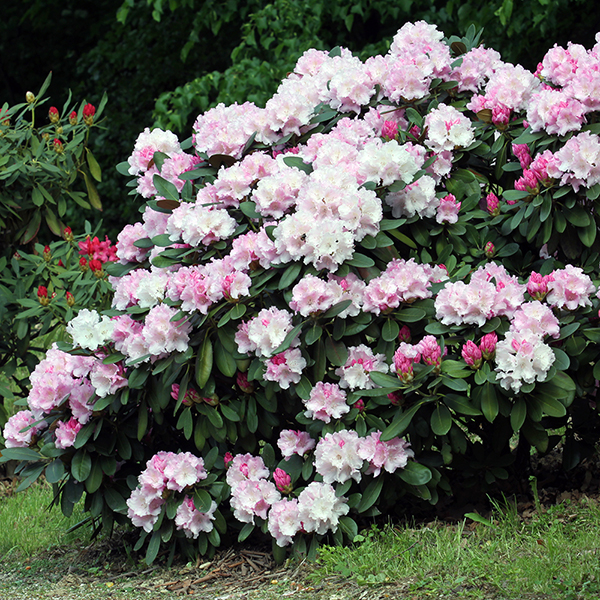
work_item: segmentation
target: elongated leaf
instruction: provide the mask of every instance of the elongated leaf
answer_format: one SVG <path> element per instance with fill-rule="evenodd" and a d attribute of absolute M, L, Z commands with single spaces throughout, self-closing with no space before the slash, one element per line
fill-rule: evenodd
<path fill-rule="evenodd" d="M 430 423 L 432 431 L 437 435 L 443 435 L 447 434 L 451 427 L 453 422 L 451 414 L 447 407 L 442 404 L 437 404 L 431 416 Z"/>
<path fill-rule="evenodd" d="M 86 156 L 89 169 L 92 176 L 96 181 L 100 182 L 102 179 L 101 173 L 101 169 L 96 159 L 92 153 L 89 148 L 86 147 L 87 156 Z"/>
<path fill-rule="evenodd" d="M 361 501 L 357 508 L 358 512 L 363 512 L 367 510 L 373 506 L 379 497 L 383 486 L 383 477 L 377 477 L 369 484 L 363 493 Z"/>
<path fill-rule="evenodd" d="M 348 351 L 345 345 L 341 341 L 339 342 L 334 341 L 332 338 L 328 337 L 325 342 L 326 355 L 330 362 L 335 366 L 344 366 L 348 358 Z"/>
<path fill-rule="evenodd" d="M 227 377 L 234 377 L 237 371 L 237 363 L 233 357 L 223 346 L 219 340 L 217 340 L 214 349 L 216 366 L 221 372 L 221 373 Z"/>
<path fill-rule="evenodd" d="M 296 280 L 300 274 L 303 266 L 302 263 L 294 262 L 286 268 L 281 277 L 278 285 L 278 289 L 285 290 L 289 288 Z"/>
<path fill-rule="evenodd" d="M 205 490 L 200 489 L 195 491 L 193 495 L 193 502 L 196 509 L 201 512 L 205 513 L 209 511 L 211 507 L 212 503 L 212 498 L 209 493 Z"/>
<path fill-rule="evenodd" d="M 160 547 L 161 540 L 161 536 L 160 531 L 154 531 L 150 539 L 145 557 L 145 561 L 147 565 L 151 565 L 157 557 Z"/>
<path fill-rule="evenodd" d="M 200 389 L 204 388 L 211 374 L 213 365 L 213 348 L 211 340 L 207 334 L 197 357 L 195 371 L 196 382 Z"/>
<path fill-rule="evenodd" d="M 405 468 L 399 472 L 400 478 L 410 485 L 415 485 L 415 486 L 427 484 L 432 478 L 432 474 L 430 469 L 424 465 L 413 461 L 409 461 Z"/>
<path fill-rule="evenodd" d="M 381 441 L 388 441 L 398 436 L 402 435 L 409 426 L 413 417 L 422 405 L 419 403 L 402 413 L 398 418 L 393 420 L 391 424 L 383 431 L 380 437 Z"/>
<path fill-rule="evenodd" d="M 481 401 L 481 407 L 483 414 L 487 420 L 491 423 L 495 420 L 499 410 L 498 402 L 495 391 L 494 386 L 488 382 L 483 387 Z"/>
<path fill-rule="evenodd" d="M 518 398 L 512 408 L 510 418 L 511 422 L 511 426 L 514 432 L 519 431 L 523 425 L 524 422 L 527 415 L 527 404 L 523 398 Z"/>
<path fill-rule="evenodd" d="M 40 460 L 40 454 L 34 450 L 30 448 L 20 448 L 16 447 L 14 448 L 3 448 L 1 452 L 0 463 L 6 462 L 10 460 L 15 460 L 20 461 L 22 460 L 27 461 Z"/>
<path fill-rule="evenodd" d="M 76 480 L 80 482 L 84 482 L 90 474 L 92 466 L 92 460 L 86 450 L 80 449 L 75 454 L 71 463 L 71 473 Z"/>
<path fill-rule="evenodd" d="M 177 201 L 177 203 L 180 199 L 179 193 L 176 186 L 159 175 L 155 174 L 153 178 L 153 182 L 155 187 L 157 191 L 157 195 L 162 197 L 166 200 Z"/>

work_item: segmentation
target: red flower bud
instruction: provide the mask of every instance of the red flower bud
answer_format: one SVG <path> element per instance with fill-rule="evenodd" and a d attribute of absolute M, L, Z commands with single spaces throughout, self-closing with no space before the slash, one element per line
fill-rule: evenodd
<path fill-rule="evenodd" d="M 81 257 L 79 261 L 80 268 L 82 271 L 86 271 L 88 269 L 87 260 L 85 257 Z"/>
<path fill-rule="evenodd" d="M 49 262 L 51 259 L 52 254 L 50 248 L 47 244 L 44 248 L 43 253 L 43 257 L 46 262 Z"/>
<path fill-rule="evenodd" d="M 83 115 L 84 121 L 86 125 L 90 126 L 93 124 L 95 112 L 96 110 L 94 106 L 92 104 L 88 103 L 89 104 L 86 104 L 83 110 Z"/>
<path fill-rule="evenodd" d="M 52 106 L 49 109 L 49 113 L 48 113 L 51 123 L 58 123 L 60 119 L 58 110 L 56 107 Z"/>
<path fill-rule="evenodd" d="M 66 294 L 66 301 L 68 306 L 71 307 L 75 304 L 75 300 L 73 294 L 69 291 L 67 291 Z"/>
<path fill-rule="evenodd" d="M 92 272 L 94 272 L 102 270 L 102 262 L 99 260 L 95 259 L 91 259 L 89 262 L 89 266 Z M 81 263 L 81 258 L 80 260 L 80 265 Z"/>
<path fill-rule="evenodd" d="M 53 146 L 56 153 L 60 154 L 64 152 L 64 147 L 62 141 L 56 138 L 53 141 Z"/>
<path fill-rule="evenodd" d="M 65 227 L 63 231 L 63 235 L 65 240 L 69 242 L 73 241 L 74 237 L 73 236 L 72 229 L 69 227 Z"/>
<path fill-rule="evenodd" d="M 70 114 L 69 119 L 69 123 L 72 125 L 76 125 L 78 122 L 78 116 L 76 111 L 72 111 Z"/>
<path fill-rule="evenodd" d="M 38 288 L 37 293 L 38 299 L 40 303 L 42 306 L 46 306 L 49 304 L 50 300 L 48 297 L 48 292 L 46 287 L 40 285 Z"/>

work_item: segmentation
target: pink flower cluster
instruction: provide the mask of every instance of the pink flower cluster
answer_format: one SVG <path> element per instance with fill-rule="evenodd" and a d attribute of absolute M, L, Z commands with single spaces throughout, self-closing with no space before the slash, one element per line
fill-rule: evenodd
<path fill-rule="evenodd" d="M 142 527 L 146 532 L 151 532 L 154 525 L 157 522 L 168 492 L 181 492 L 188 490 L 207 477 L 202 458 L 195 456 L 189 452 L 177 454 L 161 451 L 152 457 L 146 464 L 146 469 L 138 476 L 139 487 L 134 490 L 126 503 L 128 507 L 128 516 L 135 527 Z M 183 502 L 178 509 L 175 517 L 178 530 L 182 528 L 188 537 L 197 537 L 200 531 L 209 532 L 212 528 L 213 515 L 217 505 L 213 502 L 211 508 L 208 513 L 201 513 L 190 502 L 189 496 L 185 496 Z"/>
<path fill-rule="evenodd" d="M 348 348 L 348 356 L 346 364 L 336 369 L 335 374 L 340 377 L 339 386 L 343 388 L 368 390 L 377 387 L 371 380 L 369 374 L 374 371 L 383 373 L 387 373 L 388 369 L 384 354 L 374 354 L 371 348 L 363 344 Z"/>
<path fill-rule="evenodd" d="M 276 502 L 272 505 L 268 515 L 268 529 L 278 545 L 283 547 L 292 543 L 294 537 L 298 532 L 324 534 L 331 529 L 334 533 L 338 527 L 340 517 L 348 514 L 349 508 L 343 496 L 337 496 L 334 488 L 329 484 L 322 482 L 312 482 L 300 493 L 297 499 L 283 499 Z"/>
<path fill-rule="evenodd" d="M 498 339 L 496 332 L 493 332 L 485 335 L 481 339 L 479 345 L 475 344 L 473 341 L 469 340 L 462 347 L 461 354 L 467 365 L 474 369 L 479 369 L 482 363 L 482 359 L 487 361 L 493 359 L 495 355 L 495 350 Z"/>
<path fill-rule="evenodd" d="M 164 304 L 160 304 L 150 309 L 144 322 L 136 321 L 127 314 L 113 318 L 114 327 L 112 337 L 115 349 L 124 354 L 131 360 L 155 360 L 174 352 L 183 352 L 187 349 L 191 330 L 191 325 L 188 319 L 173 320 L 179 311 Z"/>
<path fill-rule="evenodd" d="M 254 517 L 257 516 L 264 520 L 267 520 L 267 513 L 272 504 L 281 499 L 281 495 L 274 484 L 266 479 L 270 476 L 270 471 L 266 467 L 262 459 L 248 454 L 238 454 L 233 458 L 228 467 L 226 478 L 228 484 L 231 488 L 231 506 L 234 512 L 234 517 L 244 523 L 254 523 Z"/>
<path fill-rule="evenodd" d="M 347 403 L 346 393 L 342 390 L 338 384 L 332 383 L 317 382 L 311 391 L 308 399 L 304 401 L 305 406 L 307 409 L 304 414 L 308 418 L 319 420 L 329 423 L 332 418 L 339 419 L 345 414 L 350 411 L 350 407 Z"/>
<path fill-rule="evenodd" d="M 409 303 L 419 299 L 431 298 L 432 294 L 429 288 L 432 283 L 447 279 L 447 272 L 443 266 L 432 267 L 429 265 L 416 263 L 412 258 L 408 261 L 401 259 L 392 259 L 380 276 L 370 280 L 365 289 L 363 310 L 378 315 L 399 307 L 402 302 Z"/>
<path fill-rule="evenodd" d="M 282 430 L 278 439 L 277 444 L 285 460 L 287 460 L 295 454 L 303 456 L 315 447 L 315 442 L 311 437 L 309 433 L 296 430 Z"/>
<path fill-rule="evenodd" d="M 4 429 L 3 434 L 6 448 L 25 447 L 29 446 L 35 437 L 39 433 L 48 426 L 46 422 L 35 418 L 33 414 L 30 410 L 22 410 L 11 416 L 6 423 Z"/>
<path fill-rule="evenodd" d="M 397 438 L 384 442 L 380 440 L 381 432 L 377 431 L 364 438 L 359 438 L 358 434 L 354 431 L 344 429 L 334 433 L 328 433 L 318 441 L 315 452 L 315 469 L 322 476 L 325 483 L 344 483 L 350 479 L 360 482 L 362 475 L 363 461 L 367 461 L 369 465 L 365 473 L 379 476 L 382 469 L 390 473 L 406 466 L 409 457 L 414 457 L 414 452 L 409 449 L 409 444 L 404 440 Z"/>
<path fill-rule="evenodd" d="M 473 273 L 468 284 L 461 281 L 446 284 L 444 288 L 439 292 L 435 300 L 436 316 L 444 325 L 452 325 L 473 324 L 481 327 L 489 319 L 495 316 L 506 316 L 510 318 L 518 307 L 523 303 L 526 286 L 519 284 L 517 278 L 509 275 L 504 266 L 488 263 L 485 267 L 481 267 Z"/>
<path fill-rule="evenodd" d="M 434 366 L 436 371 L 439 372 L 442 360 L 442 349 L 435 337 L 431 335 L 427 335 L 421 341 L 416 344 L 412 344 L 405 342 L 401 342 L 394 354 L 394 370 L 403 383 L 409 383 L 413 380 L 414 370 L 413 364 L 420 362 L 422 358 L 424 364 Z M 447 355 L 447 348 L 444 347 L 443 355 Z"/>

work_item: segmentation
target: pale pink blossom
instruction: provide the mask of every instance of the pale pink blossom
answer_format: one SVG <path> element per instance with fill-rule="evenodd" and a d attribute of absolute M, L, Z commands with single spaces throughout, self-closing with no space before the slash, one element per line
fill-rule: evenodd
<path fill-rule="evenodd" d="M 315 447 L 315 441 L 313 440 L 308 432 L 286 429 L 287 430 L 282 430 L 277 441 L 277 445 L 282 453 L 283 457 L 287 460 L 295 454 L 303 456 Z"/>
<path fill-rule="evenodd" d="M 339 385 L 332 383 L 317 382 L 311 391 L 308 400 L 303 401 L 307 410 L 304 413 L 306 417 L 323 421 L 328 424 L 332 418 L 339 419 L 351 409 L 346 400 L 346 393 L 341 389 Z"/>

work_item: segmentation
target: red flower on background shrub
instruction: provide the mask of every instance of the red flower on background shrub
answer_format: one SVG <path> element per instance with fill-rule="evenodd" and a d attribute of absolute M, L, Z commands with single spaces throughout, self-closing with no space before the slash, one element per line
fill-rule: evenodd
<path fill-rule="evenodd" d="M 49 107 L 49 111 L 48 115 L 51 122 L 52 123 L 58 123 L 60 119 L 59 113 L 57 108 L 53 106 Z"/>
<path fill-rule="evenodd" d="M 83 110 L 83 115 L 84 121 L 86 125 L 91 126 L 93 123 L 96 110 L 93 104 L 87 103 Z"/>

